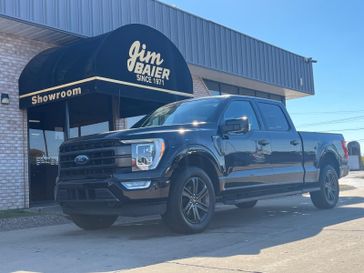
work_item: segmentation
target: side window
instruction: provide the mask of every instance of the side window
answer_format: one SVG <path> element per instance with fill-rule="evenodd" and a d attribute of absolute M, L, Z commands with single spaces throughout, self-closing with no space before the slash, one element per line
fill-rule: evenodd
<path fill-rule="evenodd" d="M 258 105 L 262 115 L 263 121 L 267 130 L 274 131 L 288 131 L 290 128 L 289 124 L 282 110 L 278 105 L 265 103 L 260 103 L 259 101 Z"/>
<path fill-rule="evenodd" d="M 248 117 L 251 127 L 252 130 L 259 130 L 259 125 L 254 111 L 251 105 L 248 101 L 232 101 L 226 110 L 224 114 L 224 120 L 242 118 L 240 117 L 246 116 Z"/>

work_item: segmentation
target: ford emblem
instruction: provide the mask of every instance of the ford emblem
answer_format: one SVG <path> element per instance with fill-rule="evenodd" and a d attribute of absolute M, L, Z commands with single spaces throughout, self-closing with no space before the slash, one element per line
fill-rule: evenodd
<path fill-rule="evenodd" d="M 74 158 L 74 163 L 78 165 L 86 165 L 90 160 L 90 158 L 86 155 L 79 155 Z"/>

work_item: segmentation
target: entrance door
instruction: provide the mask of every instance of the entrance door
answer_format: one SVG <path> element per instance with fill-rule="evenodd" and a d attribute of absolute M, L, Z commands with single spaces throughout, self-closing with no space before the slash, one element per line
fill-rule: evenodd
<path fill-rule="evenodd" d="M 58 157 L 59 147 L 65 139 L 66 116 L 66 109 L 65 102 L 59 102 L 31 108 L 28 111 L 29 145 L 30 195 L 30 200 L 32 204 L 42 202 L 54 201 L 54 188 L 58 170 Z M 69 101 L 69 108 L 70 130 L 68 135 L 71 138 L 93 134 L 108 131 L 112 129 L 112 117 L 111 96 L 90 95 Z"/>

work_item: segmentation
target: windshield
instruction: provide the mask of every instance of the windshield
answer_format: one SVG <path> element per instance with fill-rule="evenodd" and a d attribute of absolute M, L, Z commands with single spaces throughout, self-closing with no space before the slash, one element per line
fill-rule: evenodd
<path fill-rule="evenodd" d="M 171 125 L 188 124 L 213 121 L 214 118 L 221 100 L 217 99 L 200 99 L 198 100 L 194 100 L 178 103 L 167 105 L 159 108 L 154 112 L 148 116 L 143 119 L 140 123 L 138 122 L 134 128 L 141 127 L 162 126 Z"/>

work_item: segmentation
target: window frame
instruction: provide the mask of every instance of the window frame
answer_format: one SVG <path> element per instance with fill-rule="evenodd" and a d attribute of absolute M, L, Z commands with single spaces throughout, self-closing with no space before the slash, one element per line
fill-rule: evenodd
<path fill-rule="evenodd" d="M 290 121 L 287 117 L 286 113 L 283 109 L 281 104 L 279 102 L 275 103 L 277 102 L 271 103 L 273 102 L 256 101 L 257 106 L 259 110 L 262 122 L 264 126 L 265 131 L 272 132 L 288 132 L 292 131 L 292 125 Z M 267 123 L 263 114 L 263 112 L 260 105 L 262 104 L 266 104 L 275 106 L 279 108 L 282 113 L 285 120 L 288 126 L 287 130 L 271 130 L 267 125 Z"/>
<path fill-rule="evenodd" d="M 238 98 L 240 99 L 235 99 L 231 100 L 227 103 L 226 104 L 219 119 L 218 123 L 220 126 L 224 124 L 225 119 L 224 117 L 227 110 L 230 105 L 235 102 L 246 102 L 250 105 L 253 112 L 255 114 L 255 118 L 257 122 L 258 127 L 257 129 L 253 129 L 250 131 L 262 131 L 263 125 L 261 122 L 259 115 L 256 113 L 258 113 L 252 101 L 248 99 Z"/>

